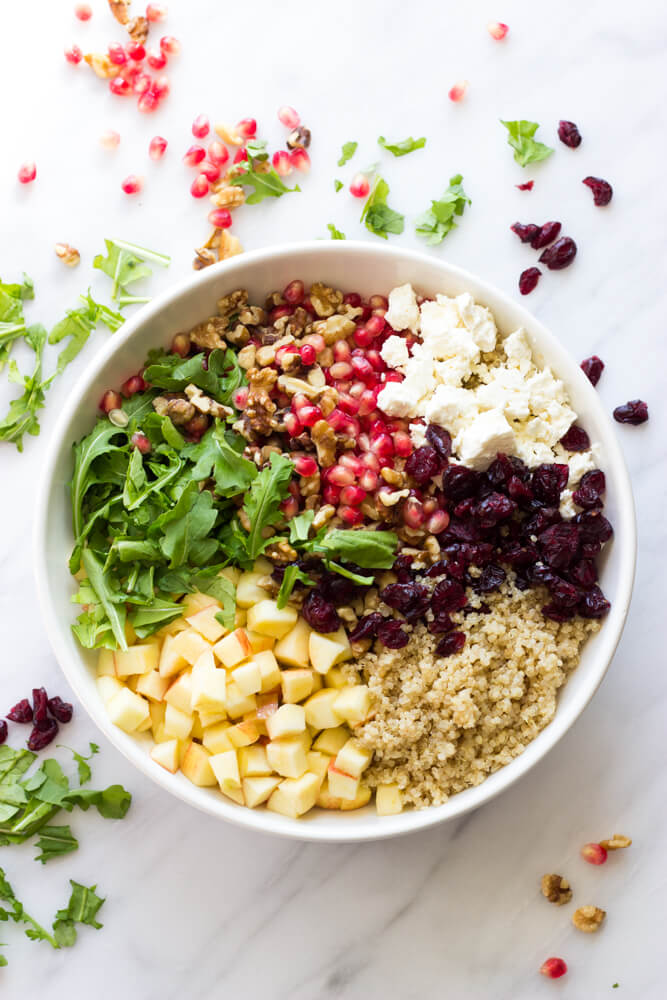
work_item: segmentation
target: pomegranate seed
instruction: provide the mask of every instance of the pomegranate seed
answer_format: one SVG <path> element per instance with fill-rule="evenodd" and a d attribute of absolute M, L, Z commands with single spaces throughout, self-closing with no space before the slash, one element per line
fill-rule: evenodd
<path fill-rule="evenodd" d="M 341 488 L 328 483 L 323 490 L 322 496 L 325 503 L 337 506 L 340 499 Z"/>
<path fill-rule="evenodd" d="M 299 305 L 303 300 L 305 292 L 304 283 L 299 280 L 293 280 L 284 288 L 282 295 L 286 302 L 291 305 Z"/>
<path fill-rule="evenodd" d="M 210 128 L 210 123 L 208 117 L 200 113 L 194 120 L 191 127 L 192 133 L 196 138 L 204 138 L 209 134 Z"/>
<path fill-rule="evenodd" d="M 534 266 L 523 271 L 519 278 L 519 290 L 522 295 L 529 294 L 536 287 L 542 272 Z"/>
<path fill-rule="evenodd" d="M 126 50 L 129 58 L 136 62 L 142 62 L 146 57 L 146 50 L 143 44 L 136 42 L 130 42 L 127 46 Z"/>
<path fill-rule="evenodd" d="M 149 145 L 149 157 L 153 160 L 157 160 L 161 159 L 165 152 L 168 144 L 166 139 L 160 136 L 155 136 L 151 141 Z"/>
<path fill-rule="evenodd" d="M 365 198 L 368 196 L 370 189 L 370 185 L 367 177 L 361 173 L 357 173 L 353 178 L 349 188 L 350 192 L 354 197 L 361 198 Z"/>
<path fill-rule="evenodd" d="M 145 15 L 147 20 L 154 23 L 165 19 L 167 15 L 167 9 L 165 5 L 154 3 L 149 3 L 147 6 Z"/>
<path fill-rule="evenodd" d="M 608 182 L 600 178 L 588 176 L 581 182 L 589 187 L 593 193 L 595 206 L 605 206 L 611 201 L 613 194 L 613 188 Z"/>
<path fill-rule="evenodd" d="M 146 384 L 142 376 L 137 374 L 130 377 L 120 388 L 122 395 L 126 397 L 126 398 L 146 389 Z"/>
<path fill-rule="evenodd" d="M 322 335 L 318 334 L 311 334 L 304 338 L 304 343 L 309 344 L 313 346 L 317 354 L 321 353 L 326 348 L 326 344 Z"/>
<path fill-rule="evenodd" d="M 548 978 L 554 979 L 559 978 L 566 974 L 567 968 L 565 961 L 560 958 L 555 957 L 551 957 L 544 962 L 540 969 L 540 974 Z"/>
<path fill-rule="evenodd" d="M 386 433 L 382 433 L 377 435 L 371 443 L 371 449 L 373 452 L 379 459 L 392 457 L 394 453 L 394 445 L 390 436 Z"/>
<path fill-rule="evenodd" d="M 576 148 L 581 144 L 582 138 L 577 125 L 573 122 L 565 120 L 560 120 L 558 128 L 558 134 L 559 138 L 564 144 L 570 148 Z"/>
<path fill-rule="evenodd" d="M 269 314 L 269 321 L 272 325 L 279 319 L 283 317 L 292 315 L 293 310 L 292 307 L 286 305 L 282 305 L 274 308 Z"/>
<path fill-rule="evenodd" d="M 311 161 L 309 156 L 305 149 L 299 147 L 290 151 L 288 155 L 291 164 L 293 168 L 301 172 L 305 173 L 309 172 L 311 165 Z"/>
<path fill-rule="evenodd" d="M 297 498 L 293 496 L 290 496 L 280 503 L 280 508 L 287 521 L 296 516 L 299 510 L 299 502 Z"/>
<path fill-rule="evenodd" d="M 341 491 L 341 502 L 346 505 L 357 507 L 361 505 L 367 496 L 366 491 L 355 485 L 345 486 Z"/>
<path fill-rule="evenodd" d="M 366 326 L 362 326 L 357 328 L 353 336 L 354 338 L 355 344 L 362 348 L 368 347 L 372 343 L 376 336 L 374 332 Z"/>
<path fill-rule="evenodd" d="M 113 77 L 109 82 L 109 88 L 111 92 L 117 96 L 130 96 L 133 91 L 132 85 L 122 76 Z"/>
<path fill-rule="evenodd" d="M 189 166 L 196 166 L 202 162 L 205 158 L 206 152 L 202 146 L 195 144 L 190 146 L 183 157 L 183 162 Z"/>
<path fill-rule="evenodd" d="M 404 431 L 398 431 L 391 435 L 394 443 L 395 453 L 400 457 L 407 457 L 413 452 L 413 445 L 409 434 Z"/>
<path fill-rule="evenodd" d="M 532 191 L 534 184 L 534 180 L 530 180 L 520 184 L 514 185 L 521 191 Z"/>
<path fill-rule="evenodd" d="M 134 77 L 132 84 L 132 89 L 135 94 L 142 95 L 147 93 L 151 89 L 152 79 L 148 74 L 139 72 Z"/>
<path fill-rule="evenodd" d="M 350 416 L 355 416 L 359 409 L 359 404 L 358 400 L 346 393 L 339 391 L 339 396 L 338 405 L 345 415 Z"/>
<path fill-rule="evenodd" d="M 296 344 L 289 344 L 278 348 L 276 351 L 275 360 L 282 368 L 284 356 L 291 354 L 298 354 L 298 348 Z M 294 398 L 300 401 L 296 404 L 298 408 L 308 404 L 308 398 L 298 393 Z"/>
<path fill-rule="evenodd" d="M 313 457 L 308 455 L 301 455 L 294 458 L 295 470 L 299 476 L 308 477 L 314 476 L 318 472 L 318 467 L 317 463 Z"/>
<path fill-rule="evenodd" d="M 460 102 L 463 98 L 466 92 L 468 85 L 468 81 L 464 80 L 456 83 L 449 91 L 448 95 L 450 100 L 456 103 Z"/>
<path fill-rule="evenodd" d="M 337 510 L 338 515 L 348 526 L 354 526 L 362 522 L 363 518 L 362 512 L 358 509 L 348 506 L 340 506 Z"/>
<path fill-rule="evenodd" d="M 364 357 L 354 357 L 353 355 L 351 362 L 352 369 L 357 377 L 366 381 L 370 379 L 375 381 L 376 377 L 372 366 L 368 360 Z"/>
<path fill-rule="evenodd" d="M 209 181 L 205 174 L 201 173 L 200 172 L 191 184 L 190 191 L 194 198 L 201 198 L 207 195 L 209 190 Z"/>
<path fill-rule="evenodd" d="M 379 484 L 379 480 L 377 474 L 370 469 L 366 469 L 359 478 L 359 486 L 368 493 L 373 492 L 376 490 Z"/>
<path fill-rule="evenodd" d="M 244 118 L 237 123 L 235 127 L 238 134 L 247 139 L 256 137 L 257 127 L 257 121 L 253 118 Z"/>
<path fill-rule="evenodd" d="M 363 382 L 359 381 L 355 381 L 348 390 L 348 394 L 353 398 L 359 401 L 361 396 L 365 390 L 365 386 Z"/>
<path fill-rule="evenodd" d="M 336 362 L 329 367 L 329 372 L 334 380 L 344 380 L 350 378 L 353 370 L 351 364 L 342 361 L 340 362 Z"/>
<path fill-rule="evenodd" d="M 139 432 L 135 432 L 131 438 L 131 444 L 142 454 L 148 454 L 151 450 L 151 442 L 145 435 Z"/>
<path fill-rule="evenodd" d="M 375 314 L 368 318 L 365 324 L 365 328 L 374 336 L 377 336 L 383 332 L 386 326 L 386 322 L 382 316 Z M 374 307 L 377 309 L 382 309 L 386 310 L 389 306 Z"/>
<path fill-rule="evenodd" d="M 323 419 L 322 411 L 318 406 L 310 405 L 300 407 L 298 415 L 300 421 L 304 426 L 313 427 L 318 421 Z"/>
<path fill-rule="evenodd" d="M 344 304 L 352 306 L 354 308 L 358 308 L 361 304 L 361 296 L 357 293 L 349 293 L 344 296 L 343 303 Z"/>
<path fill-rule="evenodd" d="M 122 404 L 122 400 L 120 394 L 112 390 L 106 390 L 99 404 L 99 409 L 108 414 L 111 410 L 120 408 Z"/>
<path fill-rule="evenodd" d="M 283 106 L 278 109 L 277 115 L 280 121 L 284 126 L 292 130 L 300 125 L 300 116 L 292 106 Z"/>
<path fill-rule="evenodd" d="M 160 48 L 163 53 L 168 56 L 173 55 L 177 55 L 180 51 L 180 42 L 175 37 L 167 35 L 169 36 L 163 36 L 160 40 Z"/>
<path fill-rule="evenodd" d="M 407 526 L 415 529 L 421 527 L 424 523 L 425 517 L 422 505 L 420 501 L 413 497 L 408 497 L 404 505 L 402 513 L 405 522 Z"/>
<path fill-rule="evenodd" d="M 169 81 L 166 75 L 161 75 L 154 80 L 151 91 L 156 99 L 159 100 L 167 96 L 170 91 L 170 86 Z"/>
<path fill-rule="evenodd" d="M 122 46 L 118 43 L 114 43 L 108 46 L 108 56 L 110 61 L 115 65 L 121 66 L 127 64 L 127 54 Z"/>
<path fill-rule="evenodd" d="M 285 426 L 290 437 L 296 438 L 302 432 L 302 425 L 295 413 L 286 413 L 284 419 Z"/>
<path fill-rule="evenodd" d="M 21 184 L 28 184 L 33 182 L 36 177 L 36 164 L 33 162 L 25 162 L 20 167 L 17 174 L 18 179 Z"/>
<path fill-rule="evenodd" d="M 65 49 L 64 53 L 67 61 L 75 66 L 80 63 L 82 59 L 82 52 L 79 46 L 74 43 L 69 49 Z"/>
<path fill-rule="evenodd" d="M 130 174 L 121 183 L 121 187 L 124 192 L 129 195 L 137 194 L 142 190 L 143 182 L 142 178 L 136 175 Z"/>
<path fill-rule="evenodd" d="M 354 484 L 355 475 L 353 471 L 339 464 L 329 468 L 328 482 L 333 485 L 340 487 L 350 486 Z"/>
<path fill-rule="evenodd" d="M 209 161 L 221 167 L 229 160 L 229 152 L 222 142 L 215 140 L 209 144 L 207 153 Z"/>
<path fill-rule="evenodd" d="M 382 310 L 386 311 L 388 308 L 388 299 L 383 295 L 375 294 L 370 296 L 368 304 L 372 310 Z M 380 328 L 381 329 L 385 328 L 383 323 Z M 371 326 L 370 321 L 367 325 Z"/>
<path fill-rule="evenodd" d="M 390 371 L 385 374 L 385 383 L 390 382 L 399 382 L 403 381 L 404 377 L 401 373 L 392 371 Z"/>
<path fill-rule="evenodd" d="M 386 371 L 386 365 L 378 350 L 372 349 L 366 352 L 366 356 L 369 362 L 375 371 L 380 373 Z"/>
<path fill-rule="evenodd" d="M 589 863 L 595 865 L 601 865 L 607 861 L 607 850 L 598 843 L 588 843 L 582 847 L 580 853 L 582 858 Z"/>
<path fill-rule="evenodd" d="M 605 366 L 603 361 L 597 356 L 594 355 L 582 361 L 581 366 L 580 366 L 587 377 L 593 386 L 597 385 Z"/>
<path fill-rule="evenodd" d="M 340 456 L 339 464 L 352 471 L 355 476 L 360 476 L 364 471 L 364 466 L 360 457 L 350 452 L 346 452 Z"/>
<path fill-rule="evenodd" d="M 158 98 L 153 90 L 148 90 L 140 96 L 137 105 L 139 111 L 143 113 L 150 113 L 156 110 L 158 103 Z"/>
<path fill-rule="evenodd" d="M 233 396 L 233 400 L 234 404 L 237 409 L 244 409 L 247 404 L 249 392 L 248 386 L 237 389 Z"/>
<path fill-rule="evenodd" d="M 614 419 L 620 423 L 625 423 L 637 426 L 645 422 L 649 419 L 648 408 L 647 403 L 639 399 L 635 399 L 616 407 L 613 412 Z"/>
<path fill-rule="evenodd" d="M 487 29 L 492 38 L 499 41 L 505 38 L 509 30 L 508 25 L 504 23 L 495 21 L 497 22 L 489 22 L 487 25 Z"/>
<path fill-rule="evenodd" d="M 220 166 L 205 161 L 200 165 L 200 170 L 206 177 L 212 183 L 219 179 L 221 172 Z"/>
<path fill-rule="evenodd" d="M 89 21 L 92 17 L 92 10 L 89 4 L 79 4 L 75 6 L 75 14 L 76 18 L 83 22 Z"/>
<path fill-rule="evenodd" d="M 219 208 L 211 211 L 208 216 L 208 220 L 214 228 L 225 229 L 229 228 L 232 224 L 232 217 L 230 212 L 227 209 Z"/>
<path fill-rule="evenodd" d="M 346 421 L 346 416 L 339 408 L 335 408 L 327 417 L 327 421 L 332 428 L 336 431 L 341 431 L 345 425 Z"/>
<path fill-rule="evenodd" d="M 309 344 L 302 346 L 299 352 L 302 364 L 307 367 L 313 365 L 316 359 L 316 353 L 315 349 L 312 345 Z"/>
<path fill-rule="evenodd" d="M 160 50 L 149 50 L 147 56 L 147 61 L 149 66 L 154 69 L 157 70 L 163 69 L 167 63 L 167 56 Z"/>
<path fill-rule="evenodd" d="M 380 468 L 380 464 L 377 457 L 368 450 L 367 453 L 361 456 L 361 460 L 365 467 L 371 469 L 372 471 L 379 472 Z"/>
<path fill-rule="evenodd" d="M 379 388 L 373 389 L 366 389 L 359 398 L 359 410 L 358 412 L 360 417 L 367 417 L 375 411 L 377 406 L 377 396 Z"/>
<path fill-rule="evenodd" d="M 450 520 L 449 514 L 444 511 L 438 510 L 430 516 L 426 524 L 427 531 L 431 534 L 438 534 L 443 531 L 448 527 Z"/>
<path fill-rule="evenodd" d="M 188 334 L 182 333 L 178 333 L 172 340 L 170 349 L 172 353 L 175 353 L 182 357 L 186 357 L 188 355 L 190 347 L 190 339 Z"/>
<path fill-rule="evenodd" d="M 235 154 L 233 159 L 233 163 L 235 164 L 249 160 L 248 159 L 248 154 L 246 148 L 239 148 Z"/>

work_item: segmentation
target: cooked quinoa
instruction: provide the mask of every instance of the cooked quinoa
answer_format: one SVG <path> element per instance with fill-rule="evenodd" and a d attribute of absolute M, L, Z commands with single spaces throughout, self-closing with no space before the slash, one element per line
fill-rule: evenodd
<path fill-rule="evenodd" d="M 374 751 L 373 761 L 363 778 L 371 787 L 394 782 L 401 788 L 405 804 L 420 808 L 443 803 L 452 795 L 477 784 L 519 755 L 555 715 L 557 692 L 577 664 L 582 644 L 601 627 L 598 621 L 577 618 L 561 623 L 546 619 L 540 611 L 546 597 L 540 589 L 521 591 L 507 581 L 497 592 L 484 596 L 489 612 L 467 612 L 459 626 L 466 634 L 466 645 L 460 653 L 444 658 L 434 655 L 438 640 L 422 624 L 415 627 L 408 645 L 401 649 L 367 653 L 353 665 L 369 686 L 374 700 L 374 715 L 356 733 L 363 744 Z"/>

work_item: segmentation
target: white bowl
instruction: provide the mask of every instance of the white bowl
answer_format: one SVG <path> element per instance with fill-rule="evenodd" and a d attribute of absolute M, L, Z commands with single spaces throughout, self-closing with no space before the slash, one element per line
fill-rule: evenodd
<path fill-rule="evenodd" d="M 429 827 L 479 807 L 521 777 L 554 746 L 586 707 L 606 672 L 622 632 L 632 591 L 636 544 L 633 500 L 627 471 L 609 419 L 587 378 L 555 337 L 523 307 L 475 276 L 428 255 L 360 242 L 321 242 L 279 246 L 244 254 L 195 274 L 136 313 L 96 356 L 71 392 L 53 434 L 38 495 L 34 551 L 37 584 L 47 635 L 67 679 L 94 721 L 110 740 L 139 769 L 167 791 L 203 811 L 248 828 L 303 840 L 344 842 L 379 839 Z M 267 292 L 282 288 L 295 277 L 308 283 L 319 280 L 348 291 L 385 294 L 396 285 L 409 281 L 423 294 L 468 292 L 492 310 L 502 333 L 525 326 L 539 362 L 546 363 L 566 382 L 573 406 L 593 440 L 600 442 L 603 468 L 607 478 L 607 512 L 616 532 L 605 553 L 600 581 L 612 607 L 599 633 L 587 642 L 578 667 L 560 693 L 555 718 L 518 758 L 476 787 L 463 791 L 441 806 L 379 818 L 372 805 L 356 812 L 336 813 L 321 810 L 295 821 L 261 808 L 253 810 L 237 806 L 215 790 L 195 787 L 182 774 L 170 775 L 148 757 L 149 741 L 131 737 L 110 723 L 96 686 L 93 667 L 95 657 L 80 649 L 70 630 L 75 612 L 70 600 L 74 589 L 67 565 L 73 542 L 67 485 L 72 471 L 72 444 L 91 430 L 103 390 L 117 386 L 141 366 L 149 349 L 169 344 L 172 336 L 214 313 L 217 298 L 240 286 L 249 290 L 251 301 L 262 301 Z"/>

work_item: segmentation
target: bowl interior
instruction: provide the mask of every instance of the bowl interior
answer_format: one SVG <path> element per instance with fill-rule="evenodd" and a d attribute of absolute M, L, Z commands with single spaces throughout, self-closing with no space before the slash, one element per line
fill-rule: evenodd
<path fill-rule="evenodd" d="M 55 429 L 37 503 L 35 550 L 37 583 L 48 636 L 67 678 L 95 722 L 124 755 L 160 785 L 198 808 L 249 827 L 303 839 L 343 841 L 381 838 L 428 826 L 481 805 L 526 772 L 565 732 L 587 704 L 602 679 L 621 634 L 631 594 L 635 554 L 634 510 L 627 472 L 610 423 L 589 381 L 555 337 L 517 303 L 468 273 L 419 253 L 358 243 L 315 242 L 253 252 L 200 272 L 135 314 L 96 357 L 73 390 Z M 214 790 L 197 788 L 181 774 L 170 775 L 148 758 L 149 738 L 133 738 L 110 724 L 95 684 L 94 656 L 81 650 L 69 629 L 76 611 L 70 600 L 75 588 L 66 566 L 73 542 L 67 485 L 72 471 L 72 444 L 88 432 L 95 420 L 98 402 L 106 388 L 117 386 L 140 367 L 149 349 L 168 344 L 174 334 L 215 313 L 216 299 L 238 287 L 248 288 L 251 300 L 262 301 L 267 293 L 297 277 L 308 283 L 318 280 L 359 294 L 386 293 L 395 285 L 410 281 L 422 295 L 471 293 L 478 302 L 490 307 L 503 334 L 524 325 L 540 362 L 549 365 L 565 381 L 580 422 L 600 445 L 601 465 L 607 477 L 607 514 L 615 529 L 615 538 L 607 547 L 600 581 L 613 606 L 601 630 L 585 645 L 579 666 L 560 693 L 556 718 L 517 759 L 476 787 L 462 792 L 440 807 L 379 819 L 372 806 L 356 812 L 332 813 L 321 810 L 297 822 L 262 809 L 250 810 L 236 805 Z"/>

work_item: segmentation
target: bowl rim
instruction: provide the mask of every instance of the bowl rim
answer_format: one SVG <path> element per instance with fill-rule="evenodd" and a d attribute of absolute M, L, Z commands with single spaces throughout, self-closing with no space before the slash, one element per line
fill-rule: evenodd
<path fill-rule="evenodd" d="M 52 430 L 36 492 L 33 537 L 33 566 L 39 605 L 48 641 L 65 676 L 89 716 L 121 754 L 152 781 L 191 806 L 246 829 L 303 841 L 341 843 L 381 840 L 425 829 L 452 819 L 486 804 L 529 772 L 551 750 L 584 711 L 603 680 L 622 635 L 632 593 L 636 564 L 636 523 L 634 501 L 627 467 L 610 419 L 593 387 L 567 350 L 550 330 L 522 304 L 494 285 L 463 268 L 417 250 L 394 246 L 378 246 L 363 240 L 335 242 L 316 240 L 277 244 L 241 254 L 186 277 L 157 296 L 126 320 L 121 329 L 93 356 L 72 387 Z M 445 804 L 420 810 L 407 810 L 393 817 L 384 817 L 375 829 L 359 831 L 357 823 L 339 823 L 335 832 L 300 819 L 293 821 L 265 810 L 244 809 L 213 796 L 197 796 L 204 790 L 175 783 L 175 777 L 154 764 L 138 742 L 112 725 L 104 711 L 91 704 L 79 681 L 84 664 L 72 657 L 63 637 L 64 628 L 55 611 L 48 586 L 47 549 L 48 503 L 58 459 L 67 442 L 64 435 L 88 388 L 108 362 L 140 329 L 198 284 L 208 284 L 244 271 L 245 266 L 303 253 L 329 258 L 332 254 L 362 254 L 374 258 L 440 267 L 442 273 L 484 291 L 514 313 L 539 347 L 543 343 L 568 373 L 564 378 L 567 385 L 576 379 L 607 431 L 604 449 L 605 464 L 613 474 L 618 513 L 613 544 L 619 547 L 618 591 L 612 615 L 601 632 L 597 658 L 589 670 L 587 684 L 566 714 L 561 709 L 522 754 L 475 786 L 451 797 Z M 527 753 L 539 740 L 539 748 L 533 754 Z"/>

